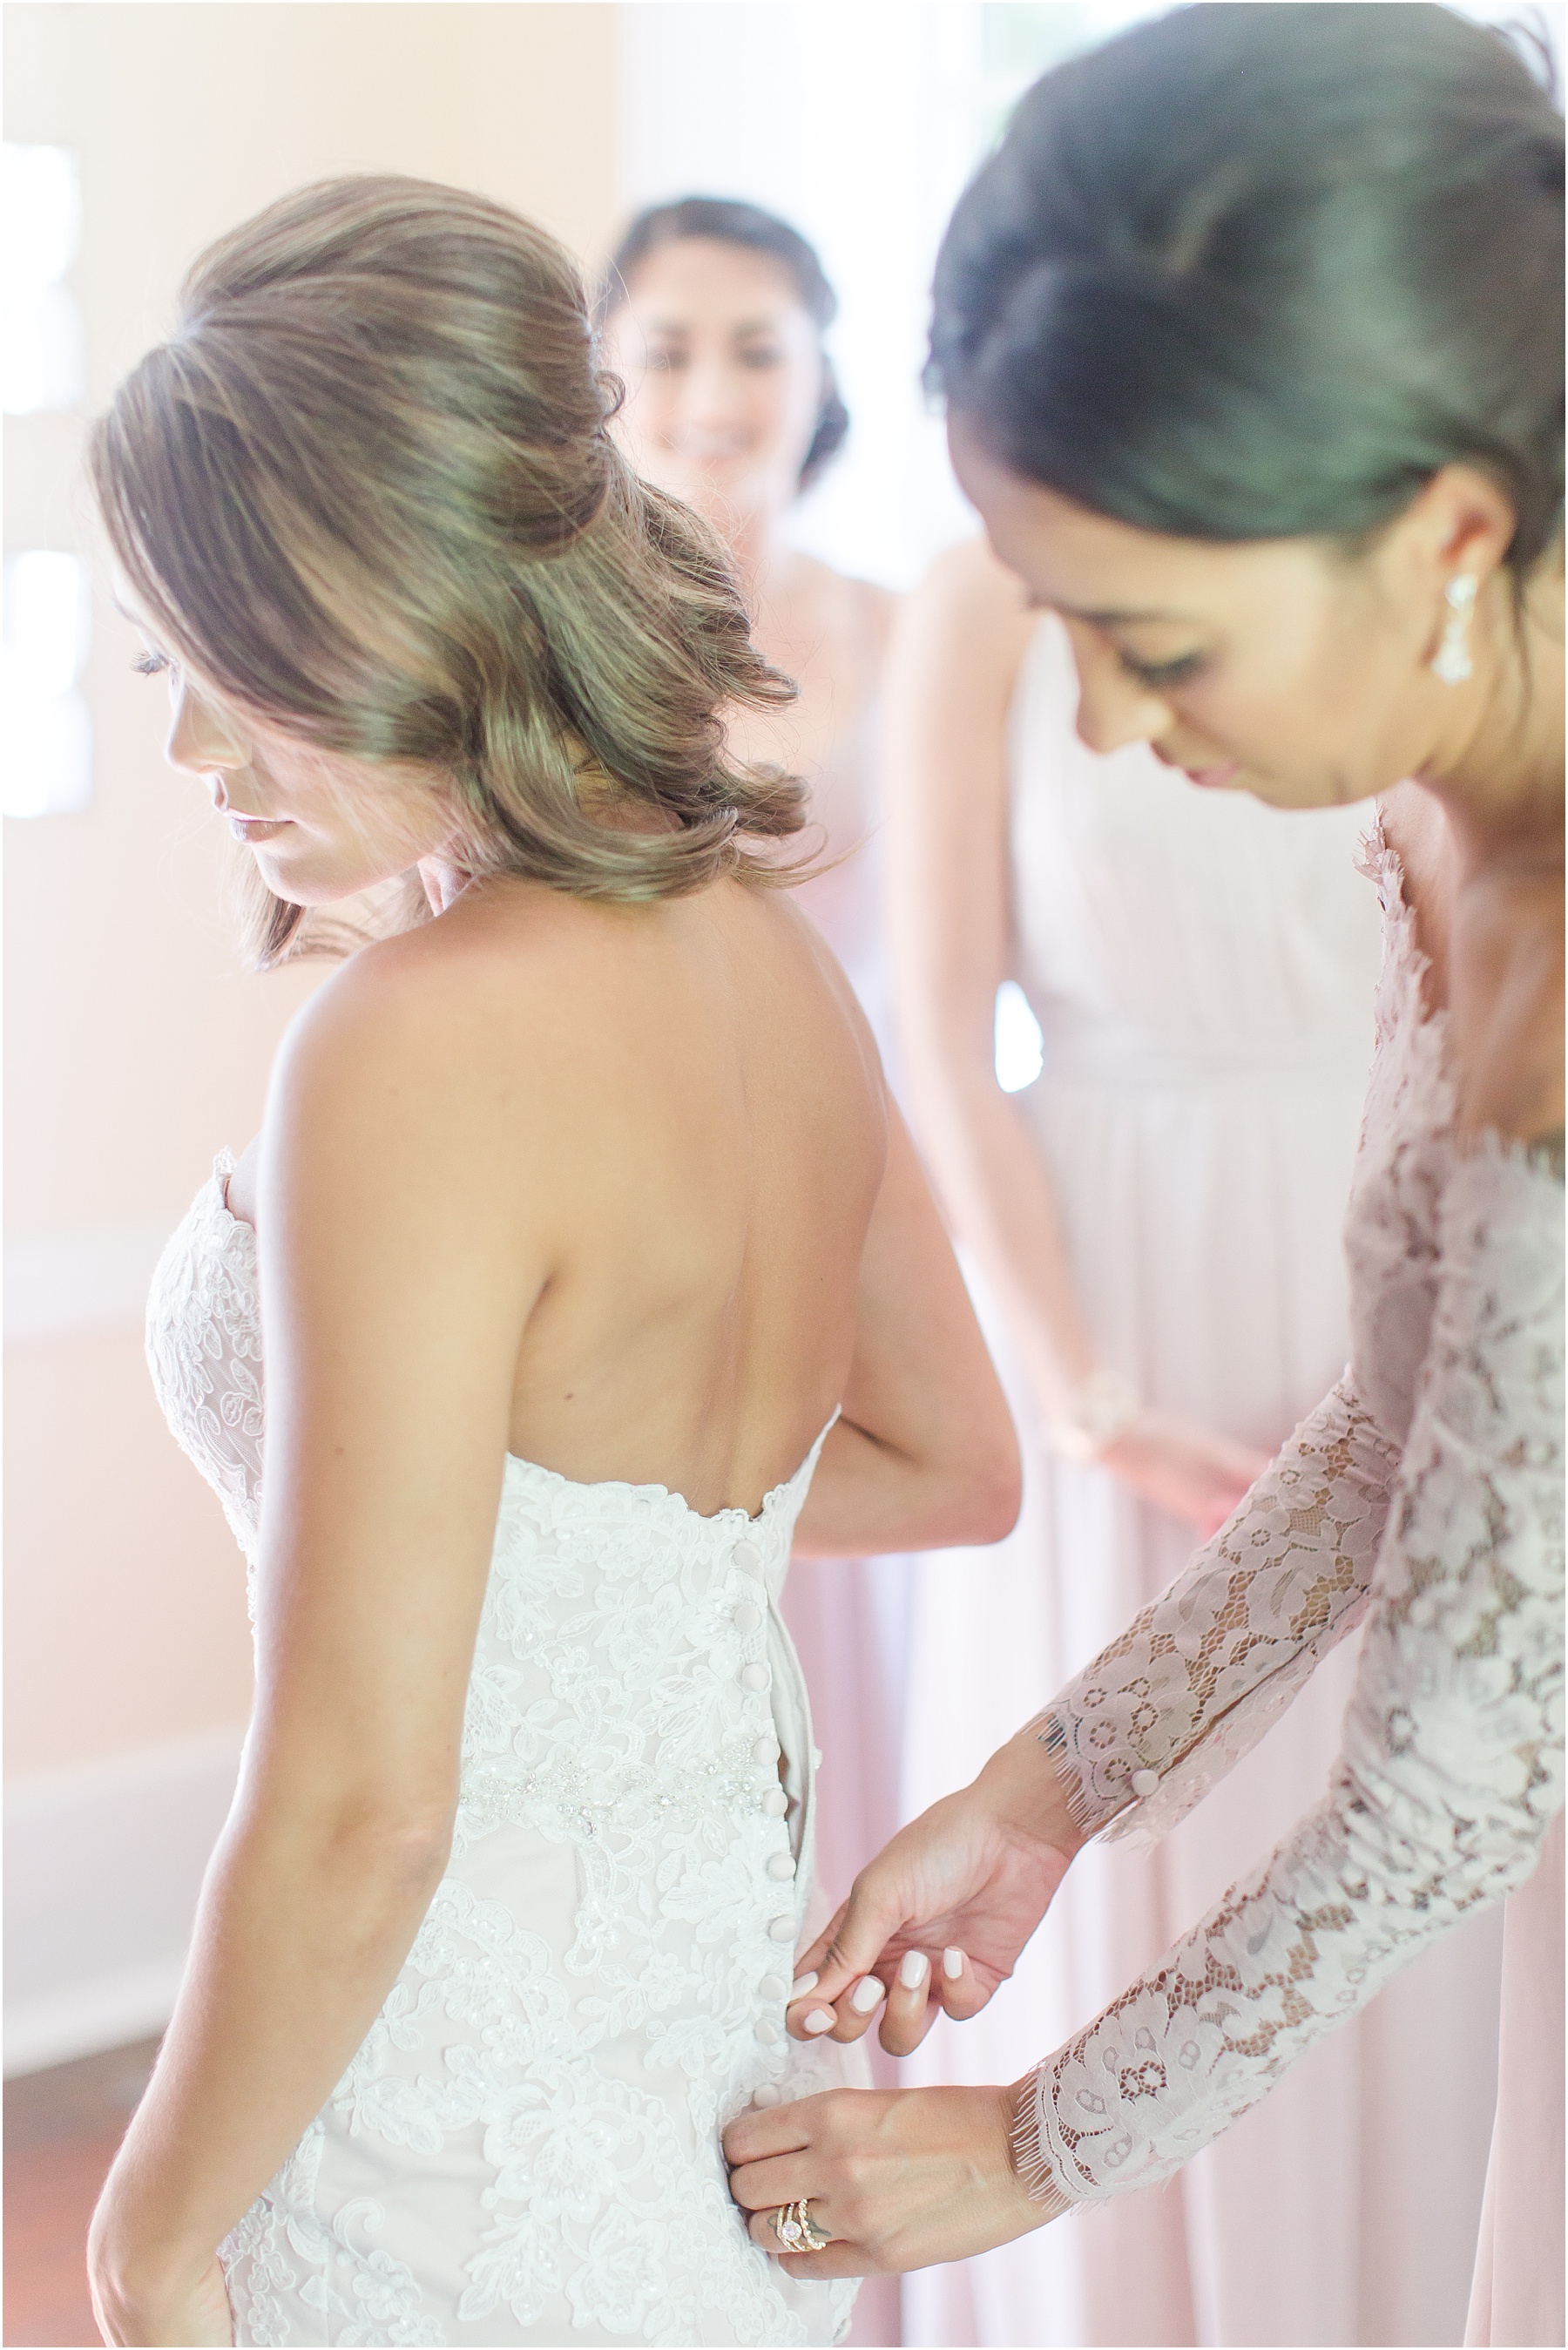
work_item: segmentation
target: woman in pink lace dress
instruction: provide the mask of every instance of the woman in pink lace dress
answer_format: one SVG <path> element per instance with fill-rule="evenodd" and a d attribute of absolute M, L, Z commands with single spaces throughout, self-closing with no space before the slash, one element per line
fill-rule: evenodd
<path fill-rule="evenodd" d="M 933 341 L 959 472 L 997 550 L 1066 625 L 1083 691 L 1079 730 L 1095 749 L 1142 740 L 1208 789 L 1245 789 L 1280 806 L 1384 802 L 1366 866 L 1383 893 L 1376 1052 L 1348 1220 L 1352 1364 L 1226 1524 L 1164 1595 L 1002 1750 L 965 1791 L 907 1828 L 859 1879 L 846 1909 L 804 1959 L 812 1990 L 792 2007 L 791 2030 L 846 2039 L 887 1993 L 885 2045 L 909 2048 L 937 2008 L 972 2014 L 994 1990 L 1092 1835 L 1158 1836 L 1260 1736 L 1353 1626 L 1364 1627 L 1342 1746 L 1326 1788 L 1303 1786 L 1303 1816 L 1271 1856 L 1236 1855 L 1245 1873 L 1142 1978 L 1022 2082 L 992 2089 L 848 2095 L 746 2117 L 726 2134 L 734 2190 L 766 2241 L 769 2207 L 806 2197 L 815 2226 L 836 2241 L 796 2272 L 905 2269 L 982 2251 L 1085 2204 L 1170 2177 L 1412 1957 L 1485 1904 L 1507 1898 L 1500 2090 L 1468 2337 L 1481 2344 L 1562 2341 L 1562 122 L 1517 54 L 1443 10 L 1233 5 L 1180 11 L 1047 77 L 955 215 L 939 268 Z"/>

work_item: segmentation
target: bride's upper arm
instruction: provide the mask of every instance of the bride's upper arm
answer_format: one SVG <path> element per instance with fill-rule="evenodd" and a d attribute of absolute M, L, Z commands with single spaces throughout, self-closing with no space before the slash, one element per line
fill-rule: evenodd
<path fill-rule="evenodd" d="M 462 1705 L 493 1543 L 515 1362 L 523 1328 L 549 1270 L 549 1204 L 542 1159 L 518 1145 L 533 1125 L 550 1129 L 549 1070 L 516 1069 L 513 1085 L 498 1085 L 462 976 L 437 955 L 389 955 L 348 965 L 309 1005 L 285 1045 L 269 1102 L 260 1173 L 259 1253 L 267 1357 L 267 1438 L 258 1591 L 258 1729 L 273 1768 L 316 1799 L 370 1803 L 401 1819 L 440 1811 L 453 1789 Z"/>

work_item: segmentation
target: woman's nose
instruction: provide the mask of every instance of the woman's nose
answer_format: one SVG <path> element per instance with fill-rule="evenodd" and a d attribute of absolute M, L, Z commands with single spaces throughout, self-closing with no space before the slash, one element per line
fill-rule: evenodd
<path fill-rule="evenodd" d="M 1103 756 L 1130 744 L 1156 742 L 1171 727 L 1171 713 L 1167 704 L 1128 675 L 1114 654 L 1100 645 L 1085 642 L 1081 631 L 1071 631 L 1073 652 L 1081 685 L 1075 731 L 1087 748 Z"/>
<path fill-rule="evenodd" d="M 686 369 L 681 385 L 680 407 L 686 425 L 711 429 L 742 422 L 745 411 L 745 381 L 740 370 L 719 357 L 699 359 Z"/>
<path fill-rule="evenodd" d="M 166 743 L 166 757 L 174 767 L 204 776 L 238 771 L 249 764 L 249 748 L 234 727 L 182 678 L 175 687 L 171 723 Z"/>

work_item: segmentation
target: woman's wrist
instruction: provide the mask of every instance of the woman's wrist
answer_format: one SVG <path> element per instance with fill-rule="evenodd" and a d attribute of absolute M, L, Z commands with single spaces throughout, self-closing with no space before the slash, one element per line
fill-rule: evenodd
<path fill-rule="evenodd" d="M 1061 1457 L 1081 1463 L 1096 1461 L 1132 1427 L 1144 1409 L 1137 1393 L 1117 1373 L 1102 1367 L 1091 1371 L 1057 1397 L 1047 1419 L 1046 1436 L 1052 1450 Z"/>
<path fill-rule="evenodd" d="M 1009 2125 L 1009 2143 L 1012 2168 L 1031 2200 L 1042 2210 L 1043 2221 L 1054 2219 L 1070 2208 L 1067 2199 L 1061 2191 L 1041 2143 L 1039 2129 L 1039 2074 L 1036 2068 L 1005 2091 Z"/>
<path fill-rule="evenodd" d="M 1071 1860 L 1088 1838 L 1074 1816 L 1068 1794 L 1050 1752 L 1032 1723 L 993 1753 L 971 1784 L 993 1821 L 1008 1832 L 1044 1843 Z"/>
<path fill-rule="evenodd" d="M 166 2215 L 150 2211 L 139 2216 L 111 2174 L 93 2216 L 88 2234 L 88 2262 L 97 2295 L 130 2334 L 144 2316 L 178 2302 L 199 2283 L 213 2261 L 214 2250 L 171 2233 Z"/>

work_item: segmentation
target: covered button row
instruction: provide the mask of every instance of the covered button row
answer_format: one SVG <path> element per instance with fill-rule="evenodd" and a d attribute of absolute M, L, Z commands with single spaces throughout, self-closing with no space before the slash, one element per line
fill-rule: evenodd
<path fill-rule="evenodd" d="M 773 2003 L 782 2005 L 787 2001 L 789 1986 L 781 1976 L 770 1974 L 763 1979 L 758 1987 L 759 1995 Z M 784 2036 L 782 2023 L 772 2015 L 764 2015 L 754 2024 L 755 2038 L 764 2045 L 775 2045 Z"/>

